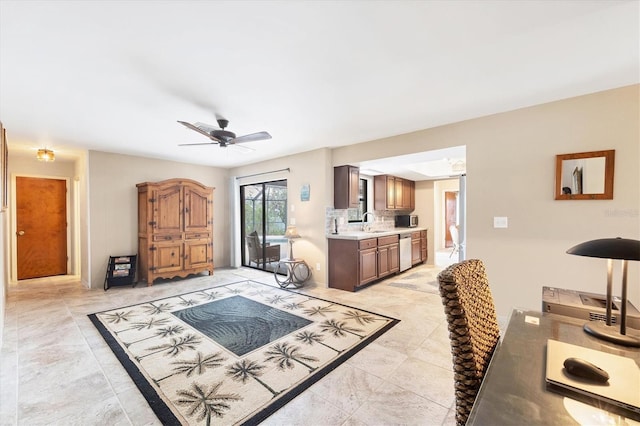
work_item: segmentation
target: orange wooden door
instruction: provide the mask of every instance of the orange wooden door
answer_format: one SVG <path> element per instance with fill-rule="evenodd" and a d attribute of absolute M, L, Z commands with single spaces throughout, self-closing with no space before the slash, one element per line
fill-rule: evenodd
<path fill-rule="evenodd" d="M 457 201 L 458 191 L 453 192 L 447 191 L 445 193 L 445 224 L 446 228 L 445 233 L 445 247 L 452 247 L 453 245 L 451 234 L 449 229 L 451 225 L 456 225 L 457 209 Z"/>
<path fill-rule="evenodd" d="M 16 177 L 17 269 L 17 279 L 25 279 L 67 274 L 67 223 L 66 200 L 66 180 L 23 177 Z"/>

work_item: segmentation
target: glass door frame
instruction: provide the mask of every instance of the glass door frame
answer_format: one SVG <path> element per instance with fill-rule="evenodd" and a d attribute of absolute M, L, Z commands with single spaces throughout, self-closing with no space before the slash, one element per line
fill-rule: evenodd
<path fill-rule="evenodd" d="M 287 222 L 288 200 L 288 195 L 284 199 L 272 200 L 267 199 L 267 192 L 268 185 L 282 187 L 288 191 L 287 182 L 285 178 L 272 181 L 258 182 L 241 185 L 239 187 L 240 219 L 240 243 L 241 265 L 243 266 L 261 270 L 272 271 L 276 267 L 267 259 L 275 259 L 267 256 L 268 244 L 267 237 L 269 228 L 268 219 L 268 211 L 267 204 L 271 201 L 284 202 L 284 208 L 282 209 L 280 218 L 282 223 L 279 227 L 274 225 L 282 233 L 272 234 L 276 236 L 281 235 L 284 237 Z M 261 258 L 266 260 L 260 263 L 256 262 L 256 266 L 251 265 L 252 262 L 248 258 L 248 250 L 247 246 L 248 228 L 246 227 L 247 213 L 245 208 L 247 200 L 246 195 L 246 187 L 262 187 L 262 210 L 260 220 L 259 218 L 260 229 L 254 229 L 258 234 L 260 244 L 262 248 Z M 286 244 L 282 247 L 283 242 L 280 242 L 278 260 L 281 259 L 286 251 Z"/>

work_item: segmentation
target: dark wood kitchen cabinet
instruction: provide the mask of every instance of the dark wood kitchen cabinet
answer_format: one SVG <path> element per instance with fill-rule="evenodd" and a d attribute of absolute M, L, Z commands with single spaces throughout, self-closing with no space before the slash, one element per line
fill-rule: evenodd
<path fill-rule="evenodd" d="M 147 182 L 138 184 L 138 206 L 139 280 L 146 281 L 150 286 L 156 278 L 184 277 L 188 275 L 208 271 L 211 276 L 213 272 L 213 193 L 214 189 L 188 179 L 171 179 L 159 182 Z"/>
<path fill-rule="evenodd" d="M 399 235 L 394 235 L 392 236 L 380 237 L 378 240 L 377 250 L 378 260 L 377 278 L 381 278 L 400 271 L 399 262 Z"/>
<path fill-rule="evenodd" d="M 359 208 L 359 168 L 354 166 L 346 165 L 344 166 L 334 167 L 334 208 L 338 209 Z"/>
<path fill-rule="evenodd" d="M 411 237 L 411 253 L 412 265 L 427 261 L 428 252 L 427 249 L 427 233 L 426 229 L 421 231 L 416 231 L 412 232 Z"/>
<path fill-rule="evenodd" d="M 377 247 L 377 239 L 373 238 L 359 241 L 358 250 L 359 275 L 357 280 L 358 286 L 364 285 L 376 280 L 378 276 Z"/>
<path fill-rule="evenodd" d="M 427 230 L 422 230 L 421 232 L 420 230 L 421 246 L 421 256 L 422 262 L 427 262 L 428 257 L 427 238 Z"/>
<path fill-rule="evenodd" d="M 329 239 L 329 287 L 350 291 L 355 291 L 360 287 L 399 271 L 399 242 L 398 235 L 375 238 L 369 238 L 361 240 Z"/>
<path fill-rule="evenodd" d="M 374 177 L 374 210 L 402 210 L 413 211 L 415 208 L 415 182 L 410 180 L 388 175 L 379 175 Z"/>

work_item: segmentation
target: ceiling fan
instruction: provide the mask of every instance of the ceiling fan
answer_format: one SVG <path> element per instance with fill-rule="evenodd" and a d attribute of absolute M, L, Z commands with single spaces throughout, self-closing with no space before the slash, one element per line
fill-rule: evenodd
<path fill-rule="evenodd" d="M 239 136 L 232 132 L 224 129 L 228 126 L 229 121 L 222 118 L 218 118 L 217 121 L 219 128 L 206 124 L 197 122 L 193 124 L 178 120 L 178 122 L 188 128 L 204 135 L 211 139 L 211 142 L 201 143 L 178 144 L 181 146 L 204 145 L 213 144 L 219 144 L 220 147 L 226 147 L 229 145 L 233 145 L 246 142 L 250 142 L 271 139 L 271 135 L 265 131 Z"/>

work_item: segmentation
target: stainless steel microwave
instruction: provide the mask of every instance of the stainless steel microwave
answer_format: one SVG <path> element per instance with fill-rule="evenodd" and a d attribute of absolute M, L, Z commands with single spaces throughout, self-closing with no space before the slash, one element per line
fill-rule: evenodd
<path fill-rule="evenodd" d="M 395 216 L 395 226 L 398 227 L 417 227 L 418 225 L 418 216 L 416 215 L 399 215 Z"/>

